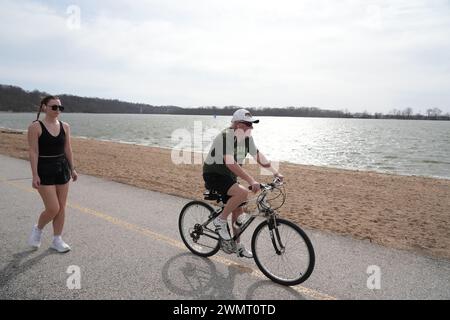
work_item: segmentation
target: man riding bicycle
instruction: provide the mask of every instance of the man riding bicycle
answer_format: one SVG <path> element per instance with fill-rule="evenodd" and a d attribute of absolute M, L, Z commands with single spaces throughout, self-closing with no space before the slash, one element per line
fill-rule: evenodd
<path fill-rule="evenodd" d="M 247 201 L 248 193 L 248 189 L 238 183 L 237 177 L 239 177 L 247 182 L 251 187 L 252 192 L 257 193 L 260 188 L 260 184 L 241 167 L 248 153 L 251 154 L 260 166 L 269 170 L 276 177 L 283 181 L 283 176 L 275 169 L 267 159 L 256 147 L 252 135 L 253 124 L 259 123 L 259 120 L 255 119 L 248 110 L 243 109 L 239 109 L 233 115 L 231 127 L 224 129 L 214 140 L 203 166 L 203 176 L 205 183 L 205 187 L 210 190 L 214 190 L 220 194 L 225 204 L 224 210 L 213 222 L 220 236 L 224 240 L 231 240 L 227 225 L 227 218 L 232 212 L 232 222 L 234 235 L 238 231 L 234 226 L 237 219 L 244 212 L 241 204 Z M 252 253 L 243 246 L 237 238 L 237 255 L 241 257 L 253 258 Z"/>

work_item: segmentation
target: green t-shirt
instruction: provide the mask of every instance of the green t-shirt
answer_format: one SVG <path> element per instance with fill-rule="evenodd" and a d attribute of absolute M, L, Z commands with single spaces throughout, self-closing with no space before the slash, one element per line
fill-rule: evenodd
<path fill-rule="evenodd" d="M 236 175 L 231 171 L 228 168 L 225 163 L 224 155 L 233 155 L 236 162 L 242 166 L 247 154 L 251 154 L 252 156 L 256 157 L 258 150 L 255 145 L 253 137 L 248 137 L 241 141 L 237 141 L 237 139 L 234 135 L 234 129 L 228 128 L 222 131 L 214 140 L 203 166 L 203 173 L 215 173 L 230 176 L 234 179 L 236 179 Z"/>

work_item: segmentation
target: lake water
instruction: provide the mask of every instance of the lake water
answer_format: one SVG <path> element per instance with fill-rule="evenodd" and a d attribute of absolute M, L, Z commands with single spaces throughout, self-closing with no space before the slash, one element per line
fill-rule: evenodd
<path fill-rule="evenodd" d="M 271 159 L 301 164 L 383 172 L 407 175 L 418 175 L 450 179 L 450 122 L 442 121 L 418 121 L 396 120 L 302 118 L 272 117 L 260 117 L 261 123 L 254 126 L 253 136 L 259 149 Z M 70 123 L 73 136 L 92 138 L 168 148 L 187 148 L 172 137 L 184 132 L 184 142 L 188 142 L 191 150 L 206 152 L 215 133 L 229 125 L 230 117 L 174 115 L 90 114 L 63 114 L 61 119 Z M 36 115 L 31 113 L 0 113 L 0 127 L 25 130 Z"/>

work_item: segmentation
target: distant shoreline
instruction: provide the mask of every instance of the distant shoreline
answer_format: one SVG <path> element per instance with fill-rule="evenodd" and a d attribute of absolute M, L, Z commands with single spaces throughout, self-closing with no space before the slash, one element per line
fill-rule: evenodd
<path fill-rule="evenodd" d="M 444 117 L 436 118 L 423 116 L 419 117 L 412 117 L 408 118 L 404 117 L 380 117 L 350 116 L 344 116 L 340 117 L 334 116 L 306 116 L 284 115 L 258 115 L 258 117 L 269 117 L 292 118 L 308 118 L 331 119 L 338 119 L 379 120 L 391 120 L 414 121 L 450 121 L 450 117 Z M 112 112 L 73 112 L 67 111 L 64 113 L 83 114 L 99 114 L 106 115 L 104 114 L 119 115 L 160 115 L 183 116 L 207 116 L 228 117 L 231 115 L 219 114 L 206 114 L 182 113 L 168 113 L 164 112 L 158 113 L 126 113 L 122 112 L 118 113 Z M 0 113 L 33 113 L 33 111 L 0 111 Z"/>
<path fill-rule="evenodd" d="M 108 99 L 93 97 L 85 97 L 66 94 L 57 95 L 63 102 L 66 112 L 96 113 L 107 114 L 154 114 L 177 115 L 190 115 L 231 116 L 237 109 L 244 108 L 258 116 L 289 117 L 345 118 L 368 119 L 394 119 L 417 120 L 439 120 L 450 121 L 450 113 L 435 107 L 431 108 L 418 106 L 419 112 L 415 112 L 413 108 L 409 107 L 399 110 L 394 105 L 389 113 L 375 112 L 370 113 L 366 110 L 362 112 L 350 112 L 344 107 L 332 110 L 319 108 L 314 106 L 290 105 L 282 107 L 260 106 L 255 107 L 231 105 L 218 107 L 213 105 L 184 107 L 169 105 L 156 106 L 146 103 L 137 103 L 122 101 L 115 99 Z M 30 112 L 37 111 L 39 101 L 49 93 L 36 90 L 27 91 L 17 86 L 0 84 L 0 111 L 23 112 Z"/>

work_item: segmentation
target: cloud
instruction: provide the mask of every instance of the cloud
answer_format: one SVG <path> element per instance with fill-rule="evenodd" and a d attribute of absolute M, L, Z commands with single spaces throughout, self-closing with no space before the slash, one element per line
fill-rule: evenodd
<path fill-rule="evenodd" d="M 418 110 L 432 105 L 450 112 L 450 64 L 447 58 L 450 54 L 449 33 L 449 5 L 447 1 L 398 0 L 394 1 L 321 0 L 299 1 L 196 1 L 187 3 L 180 0 L 157 1 L 147 0 L 130 3 L 125 1 L 77 1 L 81 11 L 81 28 L 73 30 L 67 27 L 68 16 L 66 11 L 69 1 L 15 1 L 5 0 L 0 15 L 0 39 L 1 45 L 0 82 L 17 84 L 59 93 L 69 93 L 159 104 L 168 104 L 184 106 L 205 105 L 283 106 L 304 105 L 355 111 L 388 111 L 393 108 L 411 106 Z"/>

